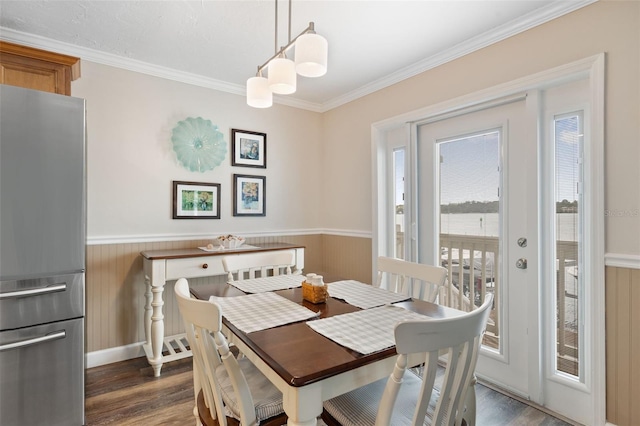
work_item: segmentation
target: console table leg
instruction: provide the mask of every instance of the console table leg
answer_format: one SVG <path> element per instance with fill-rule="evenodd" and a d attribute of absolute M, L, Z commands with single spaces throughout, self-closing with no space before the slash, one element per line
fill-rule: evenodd
<path fill-rule="evenodd" d="M 145 298 L 144 313 L 144 321 L 145 339 L 147 345 L 151 346 L 151 338 L 152 308 L 151 304 L 152 300 L 152 290 L 151 282 L 150 278 L 146 275 L 145 280 L 146 289 L 144 294 Z"/>
<path fill-rule="evenodd" d="M 149 361 L 153 368 L 155 377 L 159 377 L 163 362 L 163 357 L 162 352 L 164 340 L 164 325 L 162 308 L 164 304 L 162 296 L 163 294 L 164 285 L 152 287 L 153 299 L 151 303 L 152 308 L 151 325 L 151 346 L 153 357 L 153 359 Z"/>

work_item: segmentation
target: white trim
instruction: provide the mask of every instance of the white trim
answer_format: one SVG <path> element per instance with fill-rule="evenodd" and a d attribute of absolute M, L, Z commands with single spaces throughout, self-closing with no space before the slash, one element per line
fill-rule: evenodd
<path fill-rule="evenodd" d="M 545 71 L 527 76 L 452 99 L 428 106 L 373 123 L 372 132 L 383 132 L 403 125 L 407 122 L 415 122 L 425 120 L 430 117 L 446 114 L 466 108 L 472 108 L 476 105 L 483 103 L 498 102 L 502 99 L 524 92 L 554 85 L 568 80 L 567 75 L 588 75 L 591 65 L 605 54 L 598 54 Z"/>
<path fill-rule="evenodd" d="M 372 238 L 372 231 L 356 230 L 351 230 L 329 229 L 323 229 L 320 233 L 325 235 L 344 236 L 359 238 Z"/>
<path fill-rule="evenodd" d="M 385 88 L 436 67 L 545 23 L 591 4 L 598 0 L 579 0 L 577 1 L 557 1 L 530 13 L 514 21 L 498 27 L 457 45 L 450 49 L 413 64 L 357 89 L 323 103 L 315 103 L 284 96 L 275 96 L 273 102 L 315 112 L 325 112 Z M 246 90 L 244 86 L 230 83 L 164 67 L 158 66 L 76 45 L 18 31 L 0 26 L 0 39 L 10 42 L 78 57 L 85 60 L 184 83 L 238 95 L 245 96 Z"/>
<path fill-rule="evenodd" d="M 606 361 L 605 348 L 606 344 L 605 313 L 605 287 L 597 284 L 605 282 L 605 228 L 604 217 L 601 213 L 605 206 L 604 166 L 605 126 L 605 54 L 601 53 L 593 58 L 593 62 L 589 68 L 589 76 L 591 96 L 590 103 L 590 115 L 591 139 L 589 146 L 591 164 L 589 166 L 593 188 L 589 193 L 593 198 L 591 202 L 587 201 L 590 209 L 587 213 L 591 216 L 586 219 L 592 228 L 590 232 L 591 240 L 589 246 L 590 253 L 589 258 L 596 261 L 589 265 L 592 287 L 585 304 L 586 309 L 592 309 L 592 321 L 593 327 L 590 337 L 593 357 L 591 361 L 592 373 L 593 414 L 591 417 L 596 424 L 606 423 Z"/>
<path fill-rule="evenodd" d="M 153 242 L 176 241 L 181 241 L 207 239 L 212 239 L 215 233 L 210 232 L 198 234 L 165 234 L 143 235 L 117 236 L 87 237 L 87 246 L 98 245 L 141 243 Z M 345 236 L 361 238 L 372 238 L 372 231 L 356 230 L 326 229 L 319 228 L 317 229 L 311 229 L 283 230 L 259 232 L 255 233 L 235 232 L 229 232 L 235 235 L 241 235 L 247 238 L 276 237 L 306 235 L 330 235 Z"/>
<path fill-rule="evenodd" d="M 123 346 L 110 348 L 102 350 L 86 353 L 85 358 L 85 368 L 90 368 L 122 361 L 145 356 L 143 348 L 144 341 Z"/>
<path fill-rule="evenodd" d="M 605 266 L 625 268 L 634 269 L 640 269 L 640 255 L 634 255 L 611 253 L 605 253 Z"/>
<path fill-rule="evenodd" d="M 87 245 L 98 245 L 155 242 L 172 241 L 180 241 L 206 239 L 212 239 L 217 234 L 213 232 L 190 234 L 163 234 L 141 235 L 91 237 L 87 237 Z M 256 233 L 248 233 L 236 231 L 226 232 L 225 234 L 241 235 L 246 238 L 257 237 L 287 236 L 317 234 L 322 233 L 322 230 L 310 229 L 304 230 L 289 230 L 267 231 Z"/>

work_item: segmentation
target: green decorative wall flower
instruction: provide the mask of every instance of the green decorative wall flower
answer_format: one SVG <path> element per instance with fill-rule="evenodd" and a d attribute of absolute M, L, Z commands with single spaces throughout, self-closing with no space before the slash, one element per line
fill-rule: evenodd
<path fill-rule="evenodd" d="M 222 133 L 218 129 L 210 120 L 206 120 L 200 117 L 194 118 L 191 117 L 179 122 L 173 130 L 172 135 L 173 148 L 180 163 L 187 169 L 196 172 L 203 172 L 211 170 L 220 165 L 226 155 L 227 149 L 227 144 Z"/>

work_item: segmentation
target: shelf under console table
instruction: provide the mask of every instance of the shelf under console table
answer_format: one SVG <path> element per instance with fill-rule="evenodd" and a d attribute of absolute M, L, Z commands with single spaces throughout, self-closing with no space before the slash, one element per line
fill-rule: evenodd
<path fill-rule="evenodd" d="M 150 250 L 141 252 L 146 286 L 144 317 L 146 342 L 143 346 L 147 359 L 154 371 L 154 376 L 159 377 L 164 363 L 192 356 L 191 351 L 183 345 L 186 340 L 184 334 L 166 337 L 164 335 L 163 293 L 166 282 L 183 278 L 196 278 L 220 275 L 226 275 L 222 263 L 222 256 L 241 256 L 251 253 L 270 251 L 293 251 L 295 255 L 295 270 L 304 270 L 304 246 L 282 243 L 267 243 L 256 246 L 243 247 L 218 251 L 206 251 L 199 249 Z M 165 348 L 168 354 L 162 355 Z"/>

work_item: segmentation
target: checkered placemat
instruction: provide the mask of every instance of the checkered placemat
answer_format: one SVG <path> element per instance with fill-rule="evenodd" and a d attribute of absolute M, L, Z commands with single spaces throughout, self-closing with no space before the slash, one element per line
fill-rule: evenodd
<path fill-rule="evenodd" d="M 222 315 L 239 329 L 246 333 L 267 329 L 290 323 L 302 321 L 315 317 L 319 314 L 278 295 L 274 293 L 267 292 L 234 297 L 219 297 L 211 296 L 209 300 L 218 303 L 222 309 Z"/>
<path fill-rule="evenodd" d="M 394 303 L 410 299 L 410 297 L 402 294 L 392 292 L 385 289 L 379 288 L 353 280 L 332 282 L 328 286 L 328 292 L 331 297 L 344 300 L 351 305 L 356 306 L 362 309 L 367 309 L 387 304 Z"/>
<path fill-rule="evenodd" d="M 341 345 L 365 355 L 391 347 L 395 345 L 394 329 L 396 324 L 403 320 L 428 320 L 427 316 L 416 313 L 397 306 L 386 305 L 378 307 L 307 322 L 306 324 L 317 332 Z"/>
<path fill-rule="evenodd" d="M 281 275 L 266 277 L 233 281 L 229 281 L 228 283 L 246 293 L 256 293 L 269 292 L 293 288 L 300 287 L 305 278 L 303 275 Z"/>

